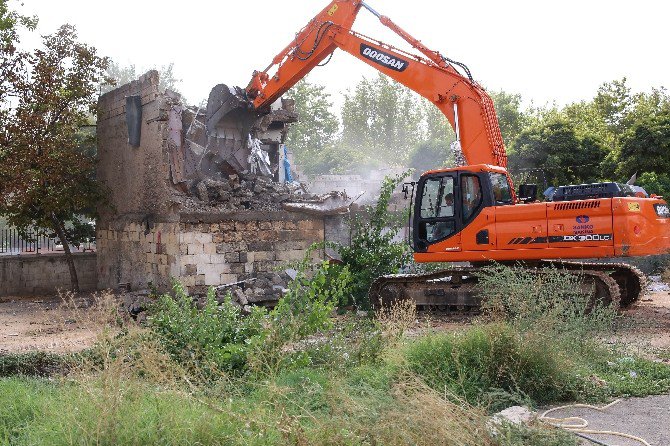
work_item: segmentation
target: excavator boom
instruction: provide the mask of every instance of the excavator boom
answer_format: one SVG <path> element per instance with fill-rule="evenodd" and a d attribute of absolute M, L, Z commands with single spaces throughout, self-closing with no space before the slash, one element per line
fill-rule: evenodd
<path fill-rule="evenodd" d="M 380 14 L 363 2 L 356 0 L 337 0 L 332 2 L 313 19 L 296 36 L 295 40 L 280 52 L 263 72 L 255 72 L 246 90 L 254 108 L 261 111 L 267 108 L 334 51 L 339 48 L 355 57 L 428 99 L 443 112 L 456 132 L 465 161 L 469 164 L 487 164 L 502 167 L 507 167 L 507 157 L 492 100 L 485 90 L 474 81 L 466 67 L 466 76 L 459 73 L 447 59 L 439 53 L 428 48 L 385 16 Z M 351 28 L 362 6 L 379 18 L 382 23 L 401 37 L 425 56 L 414 55 L 356 33 Z M 272 76 L 267 72 L 276 65 L 276 71 Z"/>

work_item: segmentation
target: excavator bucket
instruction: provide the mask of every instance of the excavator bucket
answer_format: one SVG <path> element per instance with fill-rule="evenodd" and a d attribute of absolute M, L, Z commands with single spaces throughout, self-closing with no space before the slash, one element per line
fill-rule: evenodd
<path fill-rule="evenodd" d="M 247 100 L 244 90 L 238 87 L 229 87 L 224 84 L 219 84 L 211 90 L 208 100 L 206 112 L 206 126 L 208 135 L 221 138 L 245 141 L 248 134 L 253 124 L 258 117 L 251 102 Z"/>

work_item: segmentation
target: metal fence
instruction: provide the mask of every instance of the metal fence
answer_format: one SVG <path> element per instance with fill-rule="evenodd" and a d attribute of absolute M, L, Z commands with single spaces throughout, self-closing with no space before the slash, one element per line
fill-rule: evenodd
<path fill-rule="evenodd" d="M 17 230 L 13 228 L 0 228 L 0 255 L 38 254 L 43 253 L 56 253 L 64 251 L 63 246 L 59 239 L 45 236 L 32 231 L 22 234 Z M 70 246 L 71 252 L 78 252 L 95 251 L 95 240 L 89 240 L 77 246 Z"/>

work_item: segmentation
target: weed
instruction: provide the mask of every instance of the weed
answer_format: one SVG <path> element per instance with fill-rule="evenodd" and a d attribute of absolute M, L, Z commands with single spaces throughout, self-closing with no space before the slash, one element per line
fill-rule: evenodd
<path fill-rule="evenodd" d="M 529 401 L 539 403 L 574 399 L 582 385 L 581 380 L 575 376 L 575 367 L 561 351 L 547 344 L 540 338 L 529 336 L 523 337 L 509 326 L 501 325 L 490 325 L 471 329 L 461 334 L 441 334 L 429 335 L 410 344 L 406 352 L 409 369 L 421 376 L 433 389 L 463 398 L 471 404 L 482 405 L 496 411 L 512 404 Z"/>
<path fill-rule="evenodd" d="M 402 174 L 395 177 L 386 177 L 382 185 L 380 196 L 375 206 L 366 208 L 367 218 L 356 217 L 351 220 L 352 237 L 349 246 L 339 245 L 335 246 L 344 264 L 348 266 L 352 276 L 352 287 L 351 298 L 347 305 L 354 305 L 361 309 L 366 310 L 370 309 L 368 293 L 372 281 L 381 276 L 398 272 L 403 266 L 409 263 L 411 258 L 407 244 L 403 241 L 397 241 L 396 237 L 403 221 L 388 210 L 389 203 L 394 190 L 407 174 Z"/>
<path fill-rule="evenodd" d="M 490 321 L 507 321 L 520 331 L 533 331 L 550 336 L 565 336 L 575 339 L 581 339 L 593 334 L 611 329 L 617 317 L 616 309 L 612 306 L 592 305 L 589 291 L 582 288 L 580 276 L 566 273 L 558 269 L 545 269 L 536 274 L 529 274 L 525 269 L 498 265 L 483 270 L 479 277 L 479 292 L 486 297 L 482 305 L 482 311 L 485 318 Z"/>
<path fill-rule="evenodd" d="M 35 351 L 35 352 L 0 354 L 0 377 L 17 376 L 28 376 L 45 377 L 66 372 L 71 368 L 74 362 L 74 355 L 59 355 L 51 353 Z"/>
<path fill-rule="evenodd" d="M 209 290 L 203 309 L 198 309 L 193 299 L 188 296 L 180 284 L 175 283 L 173 287 L 175 296 L 165 295 L 161 296 L 156 303 L 149 321 L 150 328 L 157 336 L 163 348 L 178 362 L 204 371 L 209 369 L 213 372 L 217 370 L 229 371 L 242 370 L 245 366 L 250 346 L 261 341 L 264 335 L 264 321 L 265 311 L 259 307 L 254 307 L 250 316 L 243 317 L 240 310 L 231 303 L 230 295 L 220 306 L 216 301 L 213 288 Z"/>

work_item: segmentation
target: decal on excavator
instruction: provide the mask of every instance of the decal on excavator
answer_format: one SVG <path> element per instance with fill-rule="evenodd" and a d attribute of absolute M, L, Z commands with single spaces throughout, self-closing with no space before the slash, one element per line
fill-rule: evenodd
<path fill-rule="evenodd" d="M 395 71 L 402 72 L 406 69 L 410 62 L 394 57 L 393 55 L 386 53 L 368 45 L 361 43 L 360 46 L 360 54 L 367 59 L 384 66 Z"/>
<path fill-rule="evenodd" d="M 670 217 L 670 210 L 667 204 L 657 204 L 655 205 L 654 205 L 656 212 L 659 217 L 663 217 L 666 218 Z"/>
<path fill-rule="evenodd" d="M 507 243 L 510 244 L 530 244 L 543 243 L 547 243 L 547 238 L 545 237 L 534 237 L 536 238 L 530 237 L 518 237 L 512 239 Z"/>
<path fill-rule="evenodd" d="M 552 236 L 549 237 L 549 243 L 574 242 L 600 241 L 608 241 L 612 240 L 613 236 L 612 234 L 587 234 L 583 235 L 574 235 Z"/>

